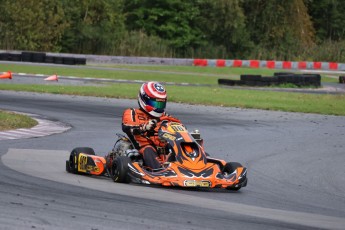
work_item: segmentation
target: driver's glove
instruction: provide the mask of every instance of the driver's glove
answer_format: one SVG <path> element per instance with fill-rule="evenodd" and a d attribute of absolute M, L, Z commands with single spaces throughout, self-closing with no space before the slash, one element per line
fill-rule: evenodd
<path fill-rule="evenodd" d="M 151 119 L 143 125 L 142 128 L 143 131 L 152 131 L 156 126 L 157 125 L 157 121 L 153 119 Z"/>

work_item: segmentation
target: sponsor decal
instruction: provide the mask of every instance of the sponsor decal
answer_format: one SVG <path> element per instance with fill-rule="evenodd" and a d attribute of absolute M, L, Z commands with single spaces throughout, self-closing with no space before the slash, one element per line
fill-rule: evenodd
<path fill-rule="evenodd" d="M 190 180 L 185 180 L 184 182 L 184 186 L 189 187 L 211 187 L 211 183 L 210 181 L 206 181 Z"/>
<path fill-rule="evenodd" d="M 164 132 L 163 137 L 170 140 L 175 141 L 176 137 L 170 134 L 166 133 L 165 134 Z"/>
<path fill-rule="evenodd" d="M 98 167 L 96 166 L 87 165 L 86 170 L 88 171 L 92 171 L 98 173 L 100 171 Z"/>

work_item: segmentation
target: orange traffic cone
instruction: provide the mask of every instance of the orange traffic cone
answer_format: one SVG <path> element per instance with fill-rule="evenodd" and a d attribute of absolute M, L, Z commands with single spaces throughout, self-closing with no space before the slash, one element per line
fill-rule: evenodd
<path fill-rule="evenodd" d="M 12 74 L 9 70 L 8 72 L 6 72 L 0 75 L 0 79 L 12 79 Z"/>
<path fill-rule="evenodd" d="M 44 79 L 44 80 L 49 81 L 58 81 L 58 77 L 55 73 L 55 75 L 50 76 Z"/>

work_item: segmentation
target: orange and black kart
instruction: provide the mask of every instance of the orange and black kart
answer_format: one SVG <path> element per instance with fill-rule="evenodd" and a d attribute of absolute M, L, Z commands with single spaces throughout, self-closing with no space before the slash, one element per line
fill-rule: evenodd
<path fill-rule="evenodd" d="M 158 136 L 167 146 L 163 149 L 159 148 L 160 158 L 162 168 L 157 170 L 151 170 L 146 167 L 141 156 L 131 143 L 125 136 L 121 135 L 115 144 L 113 149 L 106 157 L 96 156 L 92 148 L 76 148 L 71 152 L 69 160 L 66 161 L 66 171 L 73 173 L 95 175 L 102 175 L 111 177 L 115 182 L 126 183 L 130 182 L 148 184 L 156 184 L 164 186 L 223 188 L 230 190 L 238 190 L 247 185 L 247 169 L 237 162 L 228 162 L 210 157 L 204 150 L 202 144 L 202 139 L 196 137 L 197 134 L 189 133 L 186 128 L 182 124 L 172 121 L 165 120 L 159 123 Z"/>

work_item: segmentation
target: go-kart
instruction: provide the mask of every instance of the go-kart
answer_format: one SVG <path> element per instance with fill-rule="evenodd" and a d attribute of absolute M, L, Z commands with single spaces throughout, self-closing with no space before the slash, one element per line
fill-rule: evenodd
<path fill-rule="evenodd" d="M 247 185 L 247 169 L 237 162 L 229 162 L 211 157 L 204 151 L 203 142 L 198 132 L 189 133 L 183 124 L 173 121 L 163 120 L 158 123 L 156 135 L 165 144 L 165 148 L 157 148 L 162 168 L 153 170 L 145 166 L 142 156 L 133 146 L 129 139 L 125 135 L 118 134 L 119 137 L 115 144 L 113 149 L 104 157 L 100 156 L 96 156 L 94 150 L 88 147 L 77 148 L 73 149 L 68 160 L 66 162 L 66 170 L 71 173 L 104 176 L 110 177 L 114 182 L 125 183 L 129 183 L 156 184 L 164 186 L 223 188 L 230 190 L 238 190 Z"/>

